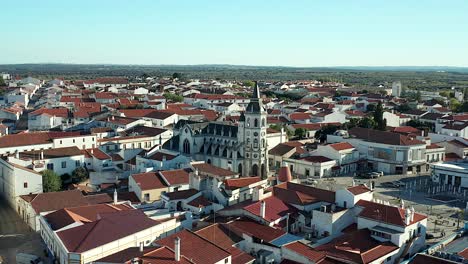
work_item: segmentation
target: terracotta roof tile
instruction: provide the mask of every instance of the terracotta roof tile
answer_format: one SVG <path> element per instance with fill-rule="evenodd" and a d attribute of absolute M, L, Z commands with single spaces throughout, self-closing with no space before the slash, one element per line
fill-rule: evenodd
<path fill-rule="evenodd" d="M 141 190 L 147 190 L 160 189 L 167 188 L 167 185 L 157 172 L 146 172 L 148 173 L 144 173 L 134 174 L 130 176 L 134 180 Z"/>

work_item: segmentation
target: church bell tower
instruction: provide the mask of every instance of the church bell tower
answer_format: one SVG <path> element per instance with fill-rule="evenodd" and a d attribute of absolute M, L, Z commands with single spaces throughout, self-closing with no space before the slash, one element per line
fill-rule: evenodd
<path fill-rule="evenodd" d="M 260 93 L 257 82 L 255 82 L 252 96 L 244 114 L 243 123 L 240 127 L 243 131 L 242 135 L 244 142 L 244 169 L 246 176 L 260 176 L 266 180 L 269 169 L 268 168 L 267 131 L 267 114 L 260 97 Z"/>

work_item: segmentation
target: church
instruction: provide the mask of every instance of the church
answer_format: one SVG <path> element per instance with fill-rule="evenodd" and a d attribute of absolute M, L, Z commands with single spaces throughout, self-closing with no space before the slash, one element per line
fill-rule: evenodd
<path fill-rule="evenodd" d="M 215 166 L 231 170 L 240 174 L 240 176 L 260 176 L 263 178 L 267 178 L 269 170 L 268 165 L 268 158 L 269 142 L 273 148 L 276 144 L 286 141 L 286 134 L 282 131 L 280 132 L 269 129 L 267 122 L 267 112 L 260 98 L 260 93 L 257 82 L 253 89 L 253 93 L 249 103 L 246 108 L 245 112 L 241 113 L 238 124 L 234 124 L 229 122 L 196 122 L 184 120 L 180 120 L 174 127 L 174 136 L 166 145 L 167 148 L 178 151 L 184 155 L 190 156 L 193 160 L 204 161 Z"/>

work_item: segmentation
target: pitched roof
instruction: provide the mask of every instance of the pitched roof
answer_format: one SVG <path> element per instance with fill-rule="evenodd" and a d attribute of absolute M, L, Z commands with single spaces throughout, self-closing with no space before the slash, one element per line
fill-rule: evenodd
<path fill-rule="evenodd" d="M 358 185 L 351 187 L 347 188 L 348 191 L 355 195 L 357 195 L 369 192 L 372 191 L 369 188 L 364 185 Z"/>
<path fill-rule="evenodd" d="M 200 208 L 206 207 L 212 205 L 212 202 L 207 199 L 204 197 L 200 195 L 188 203 L 188 205 L 195 207 Z"/>
<path fill-rule="evenodd" d="M 157 244 L 165 246 L 171 249 L 175 248 L 174 247 L 174 242 L 175 238 L 180 238 L 180 253 L 187 258 L 192 260 L 196 263 L 216 263 L 230 256 L 230 253 L 223 249 L 217 245 L 194 233 L 187 230 L 183 230 L 179 232 L 162 239 L 156 241 Z"/>
<path fill-rule="evenodd" d="M 189 182 L 190 175 L 191 169 L 177 169 L 175 170 L 168 170 L 158 172 L 163 176 L 163 178 L 170 184 L 168 185 L 188 184 Z"/>
<path fill-rule="evenodd" d="M 227 225 L 229 229 L 235 232 L 240 236 L 244 234 L 263 240 L 266 242 L 271 242 L 287 233 L 281 229 L 274 228 L 267 225 L 261 224 L 249 219 L 239 219 L 228 223 Z"/>
<path fill-rule="evenodd" d="M 355 263 L 369 263 L 392 252 L 399 250 L 399 247 L 396 246 L 389 242 L 380 242 L 372 238 L 368 229 L 362 229 L 354 232 L 346 233 L 326 244 L 318 246 L 314 249 L 324 252 L 328 256 L 341 260 L 347 261 L 347 262 L 351 261 Z"/>
<path fill-rule="evenodd" d="M 189 190 L 185 190 L 170 192 L 162 194 L 167 197 L 171 200 L 180 200 L 189 198 L 193 196 L 198 193 L 198 190 L 194 189 L 187 189 Z"/>
<path fill-rule="evenodd" d="M 70 190 L 66 191 L 43 193 L 29 195 L 19 196 L 26 201 L 29 200 L 31 205 L 37 214 L 44 212 L 48 212 L 57 210 L 62 209 L 68 207 L 73 207 L 85 205 L 88 205 L 88 201 L 79 190 Z"/>
<path fill-rule="evenodd" d="M 118 204 L 114 205 L 110 204 L 95 204 L 93 205 L 88 205 L 76 207 L 70 207 L 58 210 L 49 214 L 45 215 L 45 218 L 50 225 L 53 230 L 57 230 L 76 222 L 86 223 L 91 222 L 98 220 L 99 215 L 103 213 L 108 213 L 120 211 L 125 210 L 129 210 L 134 209 L 126 204 Z"/>
<path fill-rule="evenodd" d="M 403 135 L 396 133 L 365 128 L 355 127 L 349 130 L 350 136 L 361 139 L 366 141 L 379 143 L 383 144 L 394 145 L 401 145 L 405 146 L 414 145 L 421 145 L 426 144 L 419 140 Z"/>
<path fill-rule="evenodd" d="M 342 142 L 338 143 L 331 144 L 327 145 L 338 151 L 351 149 L 355 149 L 354 148 L 350 143 L 346 142 Z"/>
<path fill-rule="evenodd" d="M 260 209 L 262 201 L 264 201 L 266 206 L 264 219 L 269 222 L 275 221 L 289 213 L 296 213 L 297 209 L 287 204 L 282 200 L 274 196 L 266 198 L 261 201 L 254 202 L 247 205 L 242 208 L 250 213 L 259 217 L 261 217 L 260 213 Z"/>
<path fill-rule="evenodd" d="M 325 258 L 325 254 L 322 252 L 316 250 L 298 241 L 291 243 L 284 246 L 287 249 L 293 251 L 298 254 L 305 257 L 311 261 L 315 263 L 324 258 Z"/>
<path fill-rule="evenodd" d="M 224 249 L 229 250 L 233 245 L 238 243 L 244 239 L 235 233 L 230 231 L 227 224 L 216 223 L 195 231 L 196 234 L 206 239 Z"/>
<path fill-rule="evenodd" d="M 403 226 L 403 227 L 407 226 L 405 223 L 405 209 L 397 207 L 373 202 L 364 200 L 361 200 L 356 204 L 364 209 L 360 212 L 359 217 L 362 217 L 398 226 Z M 419 213 L 415 213 L 414 216 L 413 221 L 411 221 L 410 225 L 420 221 L 427 218 L 427 216 Z"/>
<path fill-rule="evenodd" d="M 181 255 L 180 261 L 175 261 L 175 254 L 173 250 L 166 247 L 145 247 L 141 253 L 139 247 L 131 247 L 100 259 L 95 261 L 101 263 L 131 263 L 132 260 L 136 258 L 140 260 L 142 264 L 158 263 L 159 264 L 177 264 L 179 263 L 184 264 L 188 264 L 193 263 L 185 257 Z"/>
<path fill-rule="evenodd" d="M 146 216 L 144 212 L 136 209 L 107 213 L 100 214 L 100 219 L 82 225 L 57 232 L 57 234 L 69 252 L 81 253 L 109 243 L 155 226 L 161 223 Z"/>
<path fill-rule="evenodd" d="M 134 174 L 130 176 L 136 183 L 141 190 L 149 190 L 167 188 L 167 185 L 157 172 L 148 172 L 144 173 Z"/>
<path fill-rule="evenodd" d="M 50 159 L 66 157 L 78 156 L 83 155 L 83 154 L 80 149 L 79 149 L 75 146 L 71 147 L 57 148 L 41 150 L 28 151 L 20 152 L 19 154 L 20 158 L 27 158 L 35 160 L 37 160 L 41 159 L 41 152 L 43 155 L 44 159 Z"/>
<path fill-rule="evenodd" d="M 434 256 L 421 253 L 419 253 L 408 263 L 413 264 L 453 264 L 458 263 L 445 259 L 439 258 Z"/>
<path fill-rule="evenodd" d="M 233 190 L 249 186 L 251 184 L 257 183 L 258 182 L 262 180 L 261 177 L 240 177 L 242 178 L 231 179 L 227 179 L 224 181 L 224 185 L 226 189 Z"/>
<path fill-rule="evenodd" d="M 331 203 L 335 203 L 335 192 L 327 190 L 317 188 L 301 184 L 290 182 L 284 182 L 273 187 L 273 195 L 284 201 L 288 203 L 299 205 L 303 205 L 310 204 L 322 201 Z"/>
<path fill-rule="evenodd" d="M 232 176 L 237 175 L 237 173 L 229 170 L 214 166 L 210 164 L 206 163 L 195 163 L 197 164 L 192 164 L 193 167 L 199 171 L 199 173 L 207 174 L 213 176 L 221 176 L 219 177 Z"/>

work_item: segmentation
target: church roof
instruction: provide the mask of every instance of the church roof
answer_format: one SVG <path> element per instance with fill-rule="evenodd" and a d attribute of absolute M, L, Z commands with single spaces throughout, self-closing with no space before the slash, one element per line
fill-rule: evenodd
<path fill-rule="evenodd" d="M 263 107 L 263 105 L 260 99 L 260 94 L 257 81 L 255 84 L 253 88 L 253 92 L 252 97 L 246 109 L 246 112 L 255 113 L 257 113 L 265 110 Z"/>

